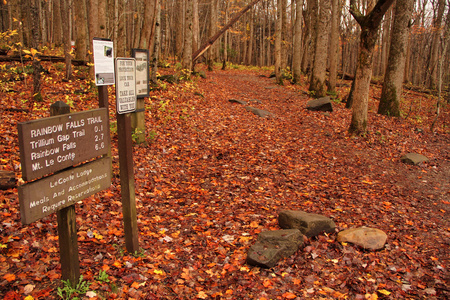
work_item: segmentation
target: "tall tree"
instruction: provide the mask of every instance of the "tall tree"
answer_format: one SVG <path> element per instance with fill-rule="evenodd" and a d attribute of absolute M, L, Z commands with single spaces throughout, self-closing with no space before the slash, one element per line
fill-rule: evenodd
<path fill-rule="evenodd" d="M 61 0 L 60 5 L 61 3 L 61 15 L 63 20 L 67 20 L 63 24 L 62 28 L 63 33 L 64 45 L 65 67 L 65 79 L 68 80 L 72 79 L 73 75 L 72 74 L 72 66 L 71 62 L 72 58 L 71 53 L 71 32 L 70 27 L 71 11 L 70 6 L 71 8 L 71 0 Z"/>
<path fill-rule="evenodd" d="M 437 71 L 440 42 L 441 37 L 442 33 L 442 22 L 446 5 L 445 0 L 438 0 L 437 5 L 437 10 L 435 7 L 435 15 L 433 19 L 433 29 L 432 44 L 430 49 L 429 72 L 429 86 L 432 90 L 436 88 L 437 80 Z"/>
<path fill-rule="evenodd" d="M 315 43 L 314 56 L 313 67 L 310 82 L 309 90 L 313 92 L 316 97 L 322 97 L 326 95 L 326 85 L 325 81 L 326 77 L 327 57 L 328 51 L 327 52 L 329 33 L 329 25 L 331 4 L 331 0 L 320 0 L 319 5 L 319 11 L 320 9 L 319 17 L 317 21 L 315 36 Z"/>
<path fill-rule="evenodd" d="M 275 51 L 274 49 L 275 55 L 275 73 L 276 83 L 282 85 L 283 83 L 281 68 L 282 60 L 282 38 L 281 34 L 282 28 L 282 0 L 277 0 L 276 18 L 275 41 Z"/>
<path fill-rule="evenodd" d="M 75 40 L 75 59 L 86 60 L 87 56 L 87 42 L 88 38 L 87 29 L 87 19 L 86 0 L 74 0 L 75 16 L 76 39 Z"/>
<path fill-rule="evenodd" d="M 388 115 L 398 117 L 400 116 L 400 102 L 402 90 L 406 57 L 405 56 L 407 47 L 409 30 L 409 24 L 414 4 L 414 0 L 396 0 L 394 16 L 394 20 L 387 67 L 382 90 L 380 103 L 378 109 L 378 114 Z"/>
<path fill-rule="evenodd" d="M 151 49 L 151 45 L 155 30 L 155 22 L 157 6 L 156 0 L 144 0 L 144 7 L 143 22 L 141 31 L 141 35 L 139 39 L 139 48 L 144 49 Z"/>
<path fill-rule="evenodd" d="M 157 8 L 156 12 L 155 33 L 155 39 L 151 62 L 151 77 L 150 79 L 152 83 L 156 84 L 157 82 L 157 73 L 159 56 L 159 52 L 161 40 L 161 5 L 160 0 L 156 0 L 156 8 Z"/>
<path fill-rule="evenodd" d="M 39 101 L 43 100 L 41 93 L 41 70 L 42 68 L 40 62 L 39 55 L 37 50 L 39 46 L 40 38 L 39 33 L 40 35 L 39 26 L 39 0 L 31 0 L 31 15 L 32 19 L 31 22 L 32 26 L 31 30 L 32 36 L 32 45 L 33 49 L 32 50 L 33 60 L 32 64 L 33 68 L 33 95 L 34 100 Z"/>
<path fill-rule="evenodd" d="M 385 13 L 395 0 L 378 0 L 375 6 L 371 9 L 367 15 L 363 15 L 358 8 L 356 0 L 350 0 L 350 12 L 361 28 L 360 45 L 356 70 L 354 81 L 352 117 L 349 129 L 350 134 L 361 134 L 365 132 L 367 127 L 368 101 L 373 62 L 373 54 L 375 45 L 378 37 L 378 33 L 381 21 Z"/>
<path fill-rule="evenodd" d="M 192 47 L 193 39 L 193 0 L 186 0 L 185 3 L 186 7 L 185 16 L 185 34 L 183 52 L 183 58 L 182 65 L 184 69 L 191 71 L 192 69 L 192 51 L 193 45 Z"/>
<path fill-rule="evenodd" d="M 338 63 L 339 59 L 339 22 L 341 13 L 340 0 L 331 0 L 331 22 L 330 33 L 329 62 L 330 66 L 328 86 L 328 91 L 334 93 L 336 89 L 337 73 Z"/>
<path fill-rule="evenodd" d="M 294 40 L 293 53 L 293 79 L 294 83 L 300 83 L 301 76 L 301 72 L 302 42 L 302 35 L 303 13 L 302 15 L 303 8 L 303 4 L 304 4 L 303 0 L 295 0 L 295 8 L 296 6 L 295 15 Z"/>

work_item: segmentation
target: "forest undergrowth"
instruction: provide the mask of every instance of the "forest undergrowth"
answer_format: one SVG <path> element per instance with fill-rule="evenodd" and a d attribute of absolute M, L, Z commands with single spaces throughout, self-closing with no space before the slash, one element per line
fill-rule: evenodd
<path fill-rule="evenodd" d="M 351 82 L 341 80 L 331 113 L 313 112 L 304 109 L 309 98 L 306 80 L 300 85 L 277 86 L 269 76 L 270 70 L 233 66 L 226 70 L 206 71 L 206 78 L 197 77 L 174 85 L 164 82 L 146 100 L 146 141 L 133 147 L 140 253 L 127 253 L 124 244 L 115 122 L 114 90 L 109 88 L 113 167 L 113 178 L 111 187 L 76 204 L 81 275 L 88 286 L 79 297 L 87 299 L 429 299 L 450 299 L 449 281 L 450 209 L 450 108 L 448 104 L 443 106 L 434 133 L 429 128 L 435 116 L 436 96 L 405 90 L 401 119 L 376 114 L 381 87 L 374 85 L 371 89 L 368 132 L 364 136 L 352 137 L 347 132 L 351 116 L 342 101 L 348 93 Z M 21 225 L 17 188 L 0 191 L 0 295 L 7 299 L 59 299 L 65 290 L 60 280 L 59 248 L 55 213 L 29 225 Z M 0 109 L 1 157 L 0 169 L 14 171 L 22 185 L 16 123 L 49 116 L 49 105 L 58 100 L 66 101 L 75 112 L 98 107 L 96 87 L 88 80 L 86 69 L 76 68 L 75 80 L 63 82 L 64 64 L 43 63 L 49 74 L 44 74 L 42 91 L 44 102 L 31 104 L 31 79 L 13 71 L 19 66 L 4 63 L 1 73 Z M 298 210 L 325 215 L 336 221 L 336 233 L 325 234 L 306 240 L 305 247 L 268 270 L 245 264 L 246 253 L 261 231 L 279 229 L 277 220 L 278 212 L 285 209 Z M 336 241 L 337 231 L 357 226 L 375 227 L 387 233 L 388 239 L 384 249 L 374 252 Z M 410 151 L 428 156 L 429 162 L 414 167 L 400 162 L 400 157 Z M 272 112 L 271 117 L 261 118 L 228 99 L 246 100 L 249 105 Z M 174 73 L 174 69 L 162 69 L 161 73 Z"/>

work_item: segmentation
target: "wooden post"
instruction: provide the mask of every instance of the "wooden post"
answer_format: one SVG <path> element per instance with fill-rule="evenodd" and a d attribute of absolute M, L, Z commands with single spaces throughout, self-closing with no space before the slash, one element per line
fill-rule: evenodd
<path fill-rule="evenodd" d="M 145 142 L 145 103 L 144 98 L 138 98 L 137 100 L 136 111 L 132 113 L 131 120 L 132 132 L 134 132 L 135 136 L 135 142 L 137 143 L 141 143 Z"/>
<path fill-rule="evenodd" d="M 57 211 L 58 234 L 59 238 L 60 257 L 62 278 L 64 280 L 68 280 L 73 288 L 77 285 L 80 275 L 79 261 L 76 224 L 75 205 L 72 205 Z M 70 113 L 70 106 L 60 100 L 51 105 L 50 110 L 51 116 L 66 114 Z"/>
<path fill-rule="evenodd" d="M 131 122 L 131 113 L 121 114 L 116 113 L 117 121 L 118 145 L 119 155 L 120 177 L 123 215 L 124 229 L 126 244 L 126 248 L 128 252 L 133 253 L 139 251 L 139 246 L 137 224 L 134 177 L 134 171 L 132 151 Z"/>

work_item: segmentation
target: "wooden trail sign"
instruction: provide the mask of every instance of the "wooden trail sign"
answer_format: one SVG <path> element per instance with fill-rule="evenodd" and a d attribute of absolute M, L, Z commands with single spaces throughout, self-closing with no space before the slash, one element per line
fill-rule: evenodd
<path fill-rule="evenodd" d="M 25 122 L 18 124 L 19 141 L 20 155 L 23 177 L 26 182 L 55 172 L 88 160 L 108 153 L 110 146 L 110 138 L 107 108 L 101 108 L 88 111 L 57 116 Z"/>
<path fill-rule="evenodd" d="M 22 223 L 29 224 L 46 216 L 54 212 L 58 211 L 90 196 L 102 190 L 109 188 L 111 184 L 111 160 L 108 156 L 83 165 L 79 167 L 71 168 L 67 170 L 34 182 L 22 185 L 18 189 L 20 201 L 20 208 Z"/>

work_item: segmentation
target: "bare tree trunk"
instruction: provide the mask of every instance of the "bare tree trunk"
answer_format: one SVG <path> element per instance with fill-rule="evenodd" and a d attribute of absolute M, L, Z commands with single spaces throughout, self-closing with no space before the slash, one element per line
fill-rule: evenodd
<path fill-rule="evenodd" d="M 53 16 L 52 20 L 53 32 L 53 40 L 52 42 L 56 45 L 54 46 L 59 46 L 63 44 L 62 27 L 61 10 L 60 1 L 62 0 L 53 0 L 52 5 L 53 3 Z"/>
<path fill-rule="evenodd" d="M 281 25 L 281 68 L 282 70 L 286 69 L 287 65 L 287 55 L 288 57 L 287 50 L 287 0 L 276 0 L 282 2 L 281 19 L 282 24 Z"/>
<path fill-rule="evenodd" d="M 282 56 L 281 51 L 282 51 L 281 47 L 282 39 L 281 33 L 282 27 L 282 0 L 277 0 L 276 20 L 275 39 L 275 73 L 276 83 L 282 85 L 283 85 L 283 82 L 281 70 L 281 64 Z"/>
<path fill-rule="evenodd" d="M 217 8 L 218 0 L 210 0 L 210 20 L 208 32 L 208 36 L 212 36 L 217 30 L 218 24 L 218 10 Z M 217 51 L 218 46 L 216 44 L 211 46 L 211 47 L 208 51 L 208 70 L 212 71 L 214 62 L 216 62 L 218 58 Z"/>
<path fill-rule="evenodd" d="M 237 22 L 242 15 L 246 12 L 255 4 L 261 0 L 254 0 L 250 3 L 239 12 L 218 32 L 213 36 L 209 38 L 207 42 L 200 47 L 193 55 L 192 61 L 193 60 L 194 61 L 198 59 L 219 37 L 235 23 Z"/>
<path fill-rule="evenodd" d="M 366 132 L 367 124 L 368 100 L 371 76 L 372 76 L 373 56 L 374 48 L 378 37 L 378 33 L 381 21 L 385 13 L 395 0 L 378 0 L 375 6 L 367 15 L 363 15 L 356 6 L 356 0 L 351 0 L 350 5 L 350 12 L 361 27 L 360 47 L 359 51 L 357 67 L 354 82 L 352 120 L 348 131 L 352 134 L 362 134 Z"/>
<path fill-rule="evenodd" d="M 303 17 L 302 13 L 303 7 L 303 0 L 295 0 L 296 9 L 295 30 L 294 40 L 293 53 L 293 79 L 294 83 L 300 83 L 301 76 L 301 72 L 302 42 L 302 29 Z"/>
<path fill-rule="evenodd" d="M 106 0 L 98 0 L 98 25 L 99 23 L 98 37 L 106 38 L 107 36 L 107 29 L 106 16 L 107 18 L 106 9 Z"/>
<path fill-rule="evenodd" d="M 63 20 L 66 20 L 62 25 L 64 44 L 65 67 L 65 76 L 66 80 L 72 79 L 72 66 L 71 62 L 72 58 L 70 52 L 71 54 L 71 46 L 70 23 L 71 13 L 70 4 L 70 0 L 61 0 L 61 15 Z"/>
<path fill-rule="evenodd" d="M 157 7 L 156 0 L 144 0 L 144 8 L 143 23 L 139 40 L 139 48 L 144 49 L 151 49 L 151 41 L 152 41 L 155 29 L 155 18 Z"/>
<path fill-rule="evenodd" d="M 186 10 L 185 15 L 186 15 L 185 22 L 185 33 L 183 55 L 183 69 L 191 71 L 192 69 L 192 54 L 193 32 L 193 0 L 186 0 L 185 2 L 186 6 Z"/>
<path fill-rule="evenodd" d="M 444 13 L 445 7 L 445 0 L 438 0 L 437 14 L 433 21 L 433 36 L 432 43 L 430 51 L 430 61 L 429 68 L 430 72 L 429 81 L 429 89 L 436 89 L 437 79 L 437 67 L 439 58 L 438 57 L 439 50 L 440 44 L 440 40 L 442 32 L 442 27 L 441 25 Z"/>
<path fill-rule="evenodd" d="M 199 45 L 200 34 L 199 15 L 199 5 L 198 1 L 200 0 L 193 0 L 193 33 L 192 50 L 193 54 L 198 49 Z"/>
<path fill-rule="evenodd" d="M 247 65 L 251 65 L 252 63 L 253 48 L 254 34 L 254 18 L 253 13 L 250 13 L 249 18 L 249 35 L 248 46 L 246 62 Z"/>
<path fill-rule="evenodd" d="M 328 91 L 334 93 L 336 89 L 337 73 L 338 64 L 339 60 L 339 36 L 340 38 L 339 31 L 339 22 L 341 13 L 341 9 L 340 0 L 332 0 L 331 5 L 331 22 L 330 47 L 329 51 L 330 53 L 329 57 L 330 65 L 329 78 L 328 87 Z"/>
<path fill-rule="evenodd" d="M 74 0 L 75 16 L 76 39 L 75 40 L 75 59 L 86 60 L 87 56 L 87 19 L 86 4 L 86 0 Z"/>
<path fill-rule="evenodd" d="M 154 47 L 152 55 L 151 66 L 151 82 L 155 84 L 157 83 L 157 74 L 158 66 L 159 54 L 161 39 L 161 5 L 160 0 L 156 0 L 156 12 L 155 33 L 155 38 Z"/>
<path fill-rule="evenodd" d="M 314 97 L 322 97 L 326 96 L 326 85 L 325 81 L 326 77 L 327 55 L 328 54 L 327 47 L 328 49 L 329 27 L 331 0 L 320 0 L 320 14 L 317 22 L 315 43 L 313 67 L 310 82 L 309 90 L 314 93 Z"/>
<path fill-rule="evenodd" d="M 39 45 L 40 39 L 39 32 L 40 34 L 39 27 L 39 12 L 38 10 L 39 0 L 32 0 L 30 9 L 31 11 L 31 22 L 32 28 L 31 26 L 32 40 L 32 47 L 37 51 L 33 56 L 33 60 L 32 64 L 33 68 L 33 94 L 32 96 L 34 100 L 39 102 L 43 101 L 41 93 L 41 69 L 42 67 L 40 63 L 39 56 L 37 52 Z"/>
<path fill-rule="evenodd" d="M 383 85 L 380 103 L 378 109 L 378 114 L 388 115 L 398 117 L 400 116 L 400 103 L 403 83 L 405 62 L 405 56 L 408 40 L 409 29 L 408 24 L 413 10 L 414 0 L 396 0 L 394 19 L 391 42 L 390 45 L 388 63 Z"/>

